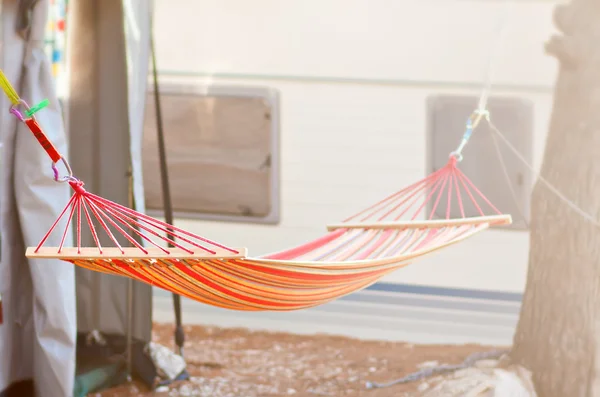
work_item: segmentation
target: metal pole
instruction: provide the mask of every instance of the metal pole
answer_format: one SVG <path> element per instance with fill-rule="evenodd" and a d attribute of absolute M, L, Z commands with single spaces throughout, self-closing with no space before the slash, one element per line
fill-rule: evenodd
<path fill-rule="evenodd" d="M 154 39 L 153 27 L 152 25 L 150 38 L 154 92 L 154 96 L 159 155 L 163 202 L 165 218 L 166 223 L 173 225 L 173 210 L 171 198 L 167 165 L 163 122 L 160 101 L 160 92 L 158 82 L 158 77 Z M 173 301 L 175 316 L 176 327 L 175 332 L 175 342 L 178 348 L 178 353 L 183 356 L 183 347 L 185 340 L 185 336 L 182 325 L 181 300 L 179 295 L 173 293 Z M 170 248 L 175 245 L 169 244 Z"/>
<path fill-rule="evenodd" d="M 127 363 L 127 375 L 128 381 L 132 381 L 133 367 L 133 354 L 132 350 L 133 334 L 133 279 L 128 278 L 127 287 L 127 318 L 126 331 L 127 355 L 126 359 Z M 129 165 L 129 204 L 130 208 L 135 209 L 134 189 L 132 164 Z M 142 240 L 138 236 L 137 240 Z"/>

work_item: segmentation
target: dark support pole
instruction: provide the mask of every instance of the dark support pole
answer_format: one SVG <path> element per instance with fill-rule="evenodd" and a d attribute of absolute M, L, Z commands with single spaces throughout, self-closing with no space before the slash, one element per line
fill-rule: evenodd
<path fill-rule="evenodd" d="M 160 167 L 162 190 L 165 220 L 169 225 L 173 225 L 173 210 L 170 192 L 169 179 L 167 165 L 164 132 L 160 101 L 160 94 L 158 82 L 158 77 L 154 39 L 153 29 L 152 27 L 150 40 L 151 44 L 151 51 L 153 78 L 156 121 Z M 182 325 L 181 304 L 181 297 L 173 292 L 173 301 L 175 316 L 176 327 L 175 332 L 175 342 L 178 348 L 178 353 L 183 356 L 183 347 L 185 340 L 185 336 Z M 170 242 L 169 247 L 175 247 Z"/>

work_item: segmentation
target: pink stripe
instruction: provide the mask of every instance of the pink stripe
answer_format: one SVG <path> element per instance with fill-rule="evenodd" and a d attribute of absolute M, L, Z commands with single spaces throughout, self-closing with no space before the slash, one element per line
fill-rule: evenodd
<path fill-rule="evenodd" d="M 412 229 L 412 232 L 407 240 L 397 247 L 394 247 L 393 250 L 388 252 L 385 256 L 394 256 L 405 253 L 411 252 L 414 245 L 418 243 L 418 240 L 422 234 L 423 230 L 421 229 Z"/>
<path fill-rule="evenodd" d="M 407 244 L 407 242 L 414 233 L 412 233 L 406 229 L 396 233 L 396 235 L 387 245 L 387 247 L 385 247 L 374 257 L 377 258 L 387 257 L 388 253 L 397 251 Z M 402 241 L 405 244 L 401 244 Z"/>
<path fill-rule="evenodd" d="M 364 230 L 358 229 L 352 229 L 347 231 L 339 238 L 330 242 L 330 243 L 324 245 L 319 249 L 312 252 L 304 257 L 308 260 L 319 262 L 324 261 L 342 250 L 346 249 L 348 247 L 352 247 L 353 243 L 357 241 L 364 232 Z"/>
<path fill-rule="evenodd" d="M 366 250 L 360 255 L 356 258 L 356 259 L 360 260 L 368 258 L 371 254 L 383 245 L 389 238 L 393 233 L 393 230 L 388 229 L 383 232 L 380 237 L 370 248 Z"/>
<path fill-rule="evenodd" d="M 339 229 L 335 231 L 315 240 L 297 247 L 283 251 L 278 252 L 264 257 L 265 259 L 288 260 L 293 259 L 315 250 L 334 240 L 343 235 L 346 230 L 344 229 Z"/>
<path fill-rule="evenodd" d="M 337 255 L 329 260 L 336 261 L 342 261 L 347 260 L 353 256 L 377 237 L 377 230 L 372 229 L 370 230 L 365 230 L 360 238 L 357 238 L 350 246 L 346 247 Z"/>

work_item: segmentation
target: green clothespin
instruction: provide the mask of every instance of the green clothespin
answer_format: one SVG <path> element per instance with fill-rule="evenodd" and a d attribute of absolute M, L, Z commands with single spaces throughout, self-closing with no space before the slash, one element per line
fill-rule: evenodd
<path fill-rule="evenodd" d="M 35 113 L 49 105 L 49 101 L 48 99 L 44 99 L 38 104 L 32 107 L 28 110 L 25 113 L 27 117 L 32 117 Z"/>

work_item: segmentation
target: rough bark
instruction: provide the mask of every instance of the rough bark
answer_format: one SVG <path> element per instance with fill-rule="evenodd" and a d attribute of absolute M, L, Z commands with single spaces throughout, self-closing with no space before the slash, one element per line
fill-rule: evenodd
<path fill-rule="evenodd" d="M 531 244 L 527 282 L 521 314 L 514 340 L 512 359 L 531 370 L 539 397 L 567 397 L 600 396 L 600 227 L 577 213 L 538 180 L 532 195 Z M 552 37 L 545 49 L 559 60 L 560 68 L 555 90 L 554 105 L 542 168 L 541 175 L 578 206 L 596 219 L 600 219 L 600 0 L 573 0 L 570 4 L 558 6 L 555 11 L 555 24 L 562 34 Z"/>

